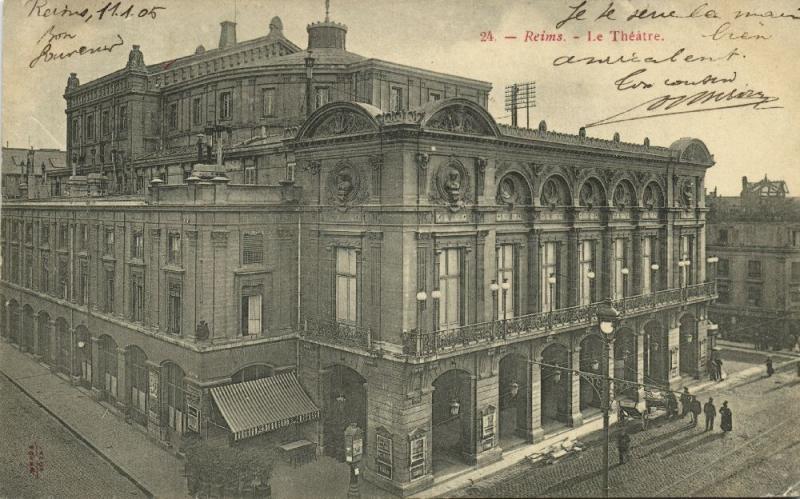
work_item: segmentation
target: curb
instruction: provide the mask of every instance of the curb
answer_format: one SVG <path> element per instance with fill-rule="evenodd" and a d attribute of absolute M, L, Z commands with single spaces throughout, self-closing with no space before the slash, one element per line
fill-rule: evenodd
<path fill-rule="evenodd" d="M 10 377 L 0 369 L 0 373 L 32 401 L 50 415 L 79 440 L 103 459 L 107 462 L 118 472 L 133 483 L 138 488 L 144 493 L 146 497 L 151 499 L 155 497 L 146 486 L 127 472 L 80 433 L 55 413 L 42 403 L 15 380 Z"/>

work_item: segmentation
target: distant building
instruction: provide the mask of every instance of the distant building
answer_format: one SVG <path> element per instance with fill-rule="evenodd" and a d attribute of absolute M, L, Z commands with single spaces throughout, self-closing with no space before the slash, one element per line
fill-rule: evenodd
<path fill-rule="evenodd" d="M 757 343 L 768 342 L 772 345 L 792 346 L 800 331 L 800 198 L 788 196 L 788 188 L 783 180 L 769 180 L 766 176 L 761 180 L 751 183 L 746 177 L 742 177 L 742 189 L 739 196 L 717 196 L 714 192 L 707 198 L 710 210 L 709 215 L 707 254 L 719 257 L 716 269 L 719 296 L 710 311 L 712 318 L 719 324 L 721 337 Z"/>
<path fill-rule="evenodd" d="M 60 195 L 60 191 L 54 178 L 58 178 L 58 173 L 67 173 L 66 162 L 66 151 L 54 149 L 31 149 L 3 147 L 2 152 L 2 165 L 0 165 L 0 172 L 2 176 L 2 195 L 3 199 L 38 198 Z"/>

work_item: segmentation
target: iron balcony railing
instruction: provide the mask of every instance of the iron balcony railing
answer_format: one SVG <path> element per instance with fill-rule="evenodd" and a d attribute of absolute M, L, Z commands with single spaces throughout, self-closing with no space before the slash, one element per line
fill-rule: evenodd
<path fill-rule="evenodd" d="M 367 328 L 347 323 L 329 320 L 327 321 L 308 318 L 304 321 L 301 333 L 302 337 L 312 340 L 371 351 L 372 349 L 372 337 L 370 328 Z"/>
<path fill-rule="evenodd" d="M 597 320 L 596 310 L 598 304 L 591 304 L 526 315 L 505 320 L 497 320 L 478 323 L 447 329 L 427 332 L 413 329 L 403 333 L 403 351 L 406 355 L 419 357 L 441 353 L 479 343 L 523 336 L 530 336 L 556 329 L 590 325 Z M 613 306 L 623 315 L 637 314 L 663 306 L 716 298 L 716 282 L 708 282 L 680 288 L 670 289 L 611 301 Z"/>

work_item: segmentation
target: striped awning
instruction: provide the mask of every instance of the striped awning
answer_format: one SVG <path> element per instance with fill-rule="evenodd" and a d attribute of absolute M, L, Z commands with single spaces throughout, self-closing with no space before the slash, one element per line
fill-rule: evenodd
<path fill-rule="evenodd" d="M 252 381 L 211 388 L 211 395 L 225 420 L 229 426 L 235 440 L 240 440 L 276 430 L 294 423 L 301 423 L 319 418 L 319 410 L 303 389 L 293 372 L 290 372 Z"/>

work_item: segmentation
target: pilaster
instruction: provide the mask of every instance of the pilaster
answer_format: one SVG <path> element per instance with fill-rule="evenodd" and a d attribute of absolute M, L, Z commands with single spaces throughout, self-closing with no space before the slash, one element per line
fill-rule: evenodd
<path fill-rule="evenodd" d="M 582 426 L 583 421 L 582 414 L 580 408 L 580 377 L 578 373 L 569 371 L 568 376 L 563 377 L 569 380 L 567 398 L 567 425 L 574 427 Z M 581 346 L 575 346 L 570 353 L 570 369 L 575 370 L 580 370 L 580 358 Z"/>
<path fill-rule="evenodd" d="M 117 383 L 116 406 L 124 413 L 126 413 L 129 398 L 128 387 L 127 367 L 126 360 L 126 352 L 124 348 L 117 348 L 116 352 L 117 358 Z"/>
<path fill-rule="evenodd" d="M 542 419 L 541 408 L 541 368 L 540 364 L 544 359 L 540 357 L 533 361 L 529 360 L 527 366 L 528 374 L 529 388 L 525 394 L 525 398 L 527 413 L 525 424 L 527 441 L 530 443 L 535 443 L 544 439 L 544 431 L 541 424 Z"/>

